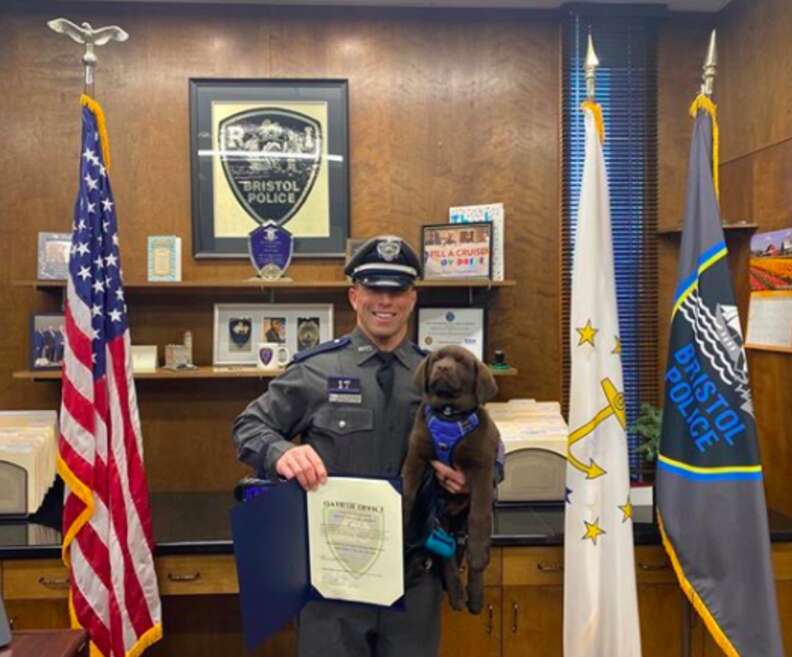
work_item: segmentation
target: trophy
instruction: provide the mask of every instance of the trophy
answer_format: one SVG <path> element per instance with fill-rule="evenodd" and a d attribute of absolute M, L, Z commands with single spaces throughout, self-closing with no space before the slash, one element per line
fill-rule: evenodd
<path fill-rule="evenodd" d="M 257 272 L 259 278 L 270 281 L 278 280 L 282 277 L 289 265 L 293 254 L 294 238 L 289 231 L 272 220 L 259 226 L 249 233 L 249 252 L 252 263 Z"/>

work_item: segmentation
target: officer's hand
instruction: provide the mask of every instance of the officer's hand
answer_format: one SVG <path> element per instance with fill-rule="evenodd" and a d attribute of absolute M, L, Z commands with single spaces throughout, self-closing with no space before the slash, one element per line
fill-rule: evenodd
<path fill-rule="evenodd" d="M 276 463 L 275 469 L 278 474 L 288 480 L 296 477 L 301 486 L 306 490 L 314 490 L 321 484 L 325 483 L 327 478 L 327 471 L 320 457 L 310 445 L 300 445 L 287 450 Z"/>
<path fill-rule="evenodd" d="M 443 463 L 437 460 L 432 460 L 431 464 L 435 470 L 436 476 L 440 484 L 444 489 L 453 494 L 468 494 L 469 490 L 465 476 L 463 472 L 447 466 Z"/>

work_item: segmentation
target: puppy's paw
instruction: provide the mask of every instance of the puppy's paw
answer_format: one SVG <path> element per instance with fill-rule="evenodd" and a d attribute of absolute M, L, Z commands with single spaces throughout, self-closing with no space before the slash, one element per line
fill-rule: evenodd
<path fill-rule="evenodd" d="M 476 587 L 468 587 L 467 605 L 468 611 L 472 614 L 480 614 L 483 608 L 483 589 Z"/>

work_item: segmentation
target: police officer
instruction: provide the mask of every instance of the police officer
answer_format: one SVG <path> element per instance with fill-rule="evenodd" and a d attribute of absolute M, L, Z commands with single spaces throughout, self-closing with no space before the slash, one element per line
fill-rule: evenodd
<path fill-rule="evenodd" d="M 353 279 L 347 297 L 356 314 L 357 325 L 353 333 L 297 354 L 284 374 L 271 382 L 267 392 L 252 402 L 235 421 L 233 435 L 239 458 L 256 469 L 260 477 L 295 479 L 307 490 L 314 489 L 334 473 L 367 476 L 398 476 L 407 450 L 408 439 L 421 396 L 413 381 L 413 372 L 425 354 L 407 338 L 409 318 L 417 299 L 413 283 L 421 273 L 420 261 L 410 245 L 394 235 L 371 238 L 360 247 L 343 271 Z M 439 645 L 441 585 L 437 574 L 430 567 L 405 594 L 405 612 L 325 601 L 308 603 L 299 617 L 299 657 L 435 657 Z M 467 492 L 464 474 L 434 461 L 437 479 L 447 491 L 454 493 Z M 290 441 L 300 435 L 299 447 Z"/>

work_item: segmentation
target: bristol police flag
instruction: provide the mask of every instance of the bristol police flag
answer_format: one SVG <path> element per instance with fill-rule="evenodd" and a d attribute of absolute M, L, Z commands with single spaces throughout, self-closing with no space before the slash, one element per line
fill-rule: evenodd
<path fill-rule="evenodd" d="M 767 515 L 753 409 L 740 324 L 731 283 L 717 197 L 717 154 L 712 145 L 717 145 L 716 107 L 707 96 L 699 96 L 690 109 L 695 120 L 689 164 L 685 215 L 665 377 L 665 399 L 656 486 L 657 510 L 664 544 L 684 592 L 725 654 L 742 657 L 783 657 L 771 562 Z"/>
<path fill-rule="evenodd" d="M 570 323 L 571 374 L 566 484 L 564 583 L 564 657 L 641 657 L 641 651 L 635 579 L 633 536 L 625 416 L 608 185 L 602 148 L 604 132 L 600 105 L 587 101 L 582 105 L 585 116 L 585 157 L 578 213 L 573 266 Z"/>

